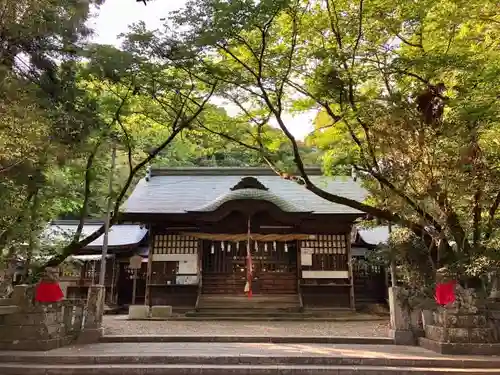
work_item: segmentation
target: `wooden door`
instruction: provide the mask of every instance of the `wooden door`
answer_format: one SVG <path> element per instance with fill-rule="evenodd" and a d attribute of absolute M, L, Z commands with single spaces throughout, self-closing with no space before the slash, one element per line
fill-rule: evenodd
<path fill-rule="evenodd" d="M 202 244 L 202 287 L 203 293 L 210 294 L 243 294 L 246 280 L 246 242 L 210 241 L 204 240 Z"/>
<path fill-rule="evenodd" d="M 251 246 L 252 261 L 254 270 L 253 275 L 252 290 L 254 294 L 290 294 L 297 293 L 297 246 L 295 241 L 286 243 L 280 242 L 256 242 L 252 241 Z M 203 241 L 202 268 L 202 288 L 204 294 L 243 294 L 246 281 L 246 266 L 247 246 L 246 241 L 234 242 Z"/>
<path fill-rule="evenodd" d="M 128 263 L 123 262 L 119 264 L 119 275 L 117 285 L 117 305 L 128 305 L 132 303 L 134 279 L 134 270 L 130 269 Z M 141 269 L 137 270 L 136 289 L 136 304 L 143 304 L 145 297 L 146 278 L 147 272 L 147 263 L 142 263 Z"/>
<path fill-rule="evenodd" d="M 297 293 L 297 245 L 295 240 L 289 242 L 258 242 L 254 243 L 252 253 L 254 269 L 254 280 L 252 285 L 254 294 L 293 294 Z"/>

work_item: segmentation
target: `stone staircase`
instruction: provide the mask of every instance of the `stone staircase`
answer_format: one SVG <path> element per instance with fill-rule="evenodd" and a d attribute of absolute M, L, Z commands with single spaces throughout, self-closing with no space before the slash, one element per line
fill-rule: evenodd
<path fill-rule="evenodd" d="M 301 315 L 301 311 L 300 300 L 298 294 L 255 295 L 250 298 L 243 295 L 230 295 L 202 294 L 198 302 L 197 309 L 186 314 L 187 317 L 220 318 L 233 318 L 237 319 L 252 318 L 284 318 L 294 316 Z"/>
<path fill-rule="evenodd" d="M 0 375 L 120 375 L 124 374 L 141 375 L 274 375 L 280 374 L 299 375 L 355 375 L 367 374 L 416 375 L 441 374 L 454 375 L 473 374 L 477 375 L 500 374 L 500 359 L 493 357 L 454 357 L 437 355 L 422 348 L 377 344 L 356 345 L 348 344 L 277 344 L 264 341 L 260 343 L 234 342 L 229 343 L 161 342 L 107 343 L 57 349 L 49 352 L 0 352 Z"/>

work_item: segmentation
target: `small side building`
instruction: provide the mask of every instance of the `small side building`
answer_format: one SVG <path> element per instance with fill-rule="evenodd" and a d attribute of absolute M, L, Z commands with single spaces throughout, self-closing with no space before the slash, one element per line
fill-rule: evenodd
<path fill-rule="evenodd" d="M 147 268 L 148 243 L 147 230 L 144 225 L 121 224 L 112 226 L 109 230 L 105 280 L 106 292 L 106 304 L 111 305 L 128 305 L 132 303 L 134 277 L 136 277 L 136 303 L 144 303 L 145 297 L 145 284 Z M 65 262 L 65 266 L 61 267 L 60 284 L 67 298 L 86 298 L 89 286 L 98 284 L 104 235 L 92 242 Z M 45 239 L 53 244 L 59 242 L 63 243 L 68 241 L 76 232 L 78 225 L 78 221 L 66 220 L 54 221 L 49 225 L 44 234 Z M 84 223 L 81 237 L 84 238 L 96 231 L 103 225 L 103 221 L 89 220 Z M 129 260 L 134 255 L 141 255 L 144 259 L 142 268 L 135 272 L 129 268 Z"/>
<path fill-rule="evenodd" d="M 149 231 L 149 255 L 146 275 L 146 303 L 150 305 L 169 305 L 181 309 L 200 309 L 217 306 L 235 306 L 246 299 L 245 288 L 248 263 L 246 257 L 249 249 L 252 261 L 252 290 L 255 303 L 277 303 L 281 301 L 292 307 L 302 308 L 355 309 L 356 302 L 352 264 L 351 234 L 354 221 L 364 215 L 359 211 L 324 200 L 294 182 L 280 178 L 269 169 L 253 168 L 162 168 L 150 170 L 146 178 L 141 179 L 122 208 L 122 222 L 144 225 Z M 359 201 L 364 200 L 367 193 L 359 184 L 348 177 L 323 177 L 319 169 L 309 169 L 308 173 L 316 184 L 327 191 Z"/>
<path fill-rule="evenodd" d="M 358 306 L 385 303 L 387 298 L 388 284 L 388 275 L 385 267 L 375 265 L 368 261 L 370 254 L 378 245 L 387 243 L 389 236 L 389 226 L 376 226 L 368 228 L 359 228 L 353 227 L 351 251 L 354 280 L 354 287 L 356 298 L 356 302 Z"/>

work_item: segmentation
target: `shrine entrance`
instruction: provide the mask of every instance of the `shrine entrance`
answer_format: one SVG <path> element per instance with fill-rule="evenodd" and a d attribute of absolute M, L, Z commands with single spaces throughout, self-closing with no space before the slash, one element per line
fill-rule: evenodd
<path fill-rule="evenodd" d="M 297 241 L 272 241 L 268 242 L 250 240 L 250 247 L 253 267 L 252 294 L 297 294 Z M 218 294 L 243 295 L 246 281 L 247 259 L 247 241 L 221 241 L 203 240 L 202 263 L 202 290 L 204 294 Z"/>

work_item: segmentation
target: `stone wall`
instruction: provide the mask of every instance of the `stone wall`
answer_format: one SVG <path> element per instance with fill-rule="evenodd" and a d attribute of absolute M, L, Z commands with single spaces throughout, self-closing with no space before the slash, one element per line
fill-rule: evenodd
<path fill-rule="evenodd" d="M 96 303 L 95 293 L 89 292 L 89 297 L 93 296 L 91 304 L 84 300 L 64 300 L 58 303 L 42 304 L 34 302 L 34 286 L 20 285 L 15 287 L 12 298 L 3 301 L 0 307 L 0 350 L 48 350 L 79 342 L 92 342 L 98 340 L 100 336 L 100 330 L 101 318 L 96 318 Z"/>
<path fill-rule="evenodd" d="M 488 316 L 491 326 L 494 330 L 495 340 L 500 343 L 500 301 L 490 301 L 487 305 Z"/>
<path fill-rule="evenodd" d="M 434 312 L 433 323 L 425 326 L 425 336 L 419 339 L 420 345 L 428 349 L 445 354 L 488 355 L 497 355 L 500 351 L 500 347 L 497 322 L 495 323 L 493 311 L 488 308 L 484 309 L 484 303 L 476 297 L 474 290 L 470 289 L 463 289 L 458 284 L 455 290 L 456 296 L 455 302 L 439 308 Z"/>

